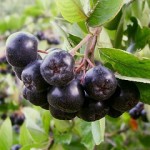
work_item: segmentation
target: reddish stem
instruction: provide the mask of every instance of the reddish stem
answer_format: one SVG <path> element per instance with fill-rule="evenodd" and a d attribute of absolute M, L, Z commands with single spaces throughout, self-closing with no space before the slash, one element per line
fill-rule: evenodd
<path fill-rule="evenodd" d="M 78 50 L 79 49 L 93 36 L 92 34 L 87 34 L 87 35 L 84 39 L 83 37 L 83 41 L 82 39 L 81 42 L 77 45 L 76 46 L 76 47 L 71 50 L 70 53 L 73 57 L 74 56 Z"/>
<path fill-rule="evenodd" d="M 86 59 L 86 60 L 91 67 L 94 67 L 95 66 L 91 61 L 90 59 Z"/>
<path fill-rule="evenodd" d="M 40 53 L 48 54 L 49 53 L 43 50 L 38 50 L 39 54 Z"/>

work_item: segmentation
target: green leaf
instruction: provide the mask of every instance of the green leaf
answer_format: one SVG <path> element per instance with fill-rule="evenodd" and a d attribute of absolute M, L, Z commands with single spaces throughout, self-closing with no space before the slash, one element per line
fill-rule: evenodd
<path fill-rule="evenodd" d="M 64 144 L 62 145 L 65 150 L 87 150 L 87 148 L 81 144 L 79 140 L 78 141 L 72 142 L 68 145 L 69 144 Z"/>
<path fill-rule="evenodd" d="M 36 6 L 30 6 L 25 9 L 25 14 L 29 16 L 35 16 L 33 17 L 39 16 L 43 14 L 43 9 L 40 8 Z"/>
<path fill-rule="evenodd" d="M 136 83 L 137 86 L 140 92 L 140 101 L 141 101 L 147 104 L 150 104 L 150 84 L 145 84 L 147 83 L 143 84 L 145 83 Z"/>
<path fill-rule="evenodd" d="M 28 126 L 28 130 L 30 134 L 34 140 L 35 141 L 38 143 L 39 142 L 44 142 L 48 141 L 48 136 L 44 131 L 35 129 L 36 128 L 29 128 Z"/>
<path fill-rule="evenodd" d="M 93 138 L 95 142 L 96 145 L 98 145 L 102 142 L 104 141 L 105 127 L 105 118 L 103 118 L 98 121 L 92 122 L 91 124 L 92 128 L 92 132 Z"/>
<path fill-rule="evenodd" d="M 139 58 L 130 53 L 118 49 L 108 48 L 101 48 L 100 50 L 101 58 L 105 61 L 110 63 L 113 67 L 116 72 L 124 76 L 133 77 L 143 78 L 150 79 L 150 59 L 143 58 Z"/>
<path fill-rule="evenodd" d="M 57 3 L 58 8 L 60 11 L 63 17 L 68 21 L 72 23 L 77 22 L 83 21 L 86 20 L 87 17 L 83 11 L 82 6 L 80 0 L 56 0 L 56 5 Z"/>
<path fill-rule="evenodd" d="M 0 131 L 0 150 L 10 150 L 12 145 L 13 139 L 12 131 L 12 127 L 11 122 L 9 118 L 7 118 L 3 123 L 1 126 Z"/>
<path fill-rule="evenodd" d="M 54 119 L 54 124 L 57 131 L 62 132 L 67 132 L 70 128 L 71 130 L 72 125 L 69 121 L 65 120 L 62 120 Z"/>
<path fill-rule="evenodd" d="M 143 146 L 149 148 L 150 146 L 150 141 L 149 143 L 150 135 L 148 134 L 144 135 L 146 134 L 140 134 L 139 136 L 138 134 L 138 138 L 139 140 Z"/>
<path fill-rule="evenodd" d="M 42 148 L 42 150 L 46 149 L 49 143 L 50 142 L 44 142 L 46 143 L 42 143 L 30 144 L 26 145 L 20 148 L 22 149 L 19 150 L 41 150 Z"/>
<path fill-rule="evenodd" d="M 107 22 L 108 22 L 114 18 L 122 7 L 123 5 L 123 0 L 99 0 L 94 9 L 90 15 L 87 21 L 88 25 L 92 27 L 100 26 Z"/>
<path fill-rule="evenodd" d="M 70 34 L 69 33 L 68 40 L 71 44 L 73 47 L 78 44 L 81 40 L 82 39 L 74 35 Z"/>
<path fill-rule="evenodd" d="M 42 116 L 43 127 L 44 127 L 46 133 L 49 134 L 50 124 L 50 122 L 51 118 L 49 113 L 51 112 L 48 111 L 44 111 L 43 115 Z"/>
<path fill-rule="evenodd" d="M 97 44 L 98 49 L 99 48 L 104 48 L 102 47 L 107 48 L 112 48 L 112 45 L 111 40 L 108 34 L 106 29 L 104 28 L 102 28 L 100 36 L 98 37 Z"/>
<path fill-rule="evenodd" d="M 54 135 L 54 139 L 56 143 L 63 144 L 70 144 L 72 139 L 72 133 L 70 132 L 66 132 L 62 133 L 58 132 L 55 128 L 53 131 Z"/>
<path fill-rule="evenodd" d="M 34 142 L 34 141 L 27 128 L 25 124 L 23 124 L 20 129 L 20 133 L 19 142 L 22 146 L 30 144 Z"/>
<path fill-rule="evenodd" d="M 131 81 L 135 82 L 139 82 L 146 83 L 150 84 L 150 79 L 141 78 L 135 77 L 133 77 L 123 76 L 117 73 L 116 72 L 115 77 L 120 79 L 123 80 Z"/>
<path fill-rule="evenodd" d="M 78 24 L 80 28 L 80 30 L 81 28 L 84 33 L 88 33 L 88 31 L 85 21 L 81 21 L 83 22 L 78 22 Z"/>
<path fill-rule="evenodd" d="M 146 27 L 141 28 L 143 29 L 140 28 L 139 27 L 135 36 L 135 40 L 136 46 L 137 48 L 141 48 L 141 49 L 145 47 L 146 44 L 150 44 L 150 28 Z"/>
<path fill-rule="evenodd" d="M 94 141 L 92 137 L 91 127 L 91 123 L 84 121 L 80 119 L 77 119 L 75 123 L 74 130 L 81 138 L 81 144 L 82 144 L 89 150 L 93 150 L 95 145 Z"/>

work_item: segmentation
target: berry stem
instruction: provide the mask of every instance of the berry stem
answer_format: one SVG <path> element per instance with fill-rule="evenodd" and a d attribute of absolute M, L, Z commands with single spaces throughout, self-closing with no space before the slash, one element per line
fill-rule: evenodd
<path fill-rule="evenodd" d="M 92 37 L 90 38 L 88 43 L 87 44 L 86 49 L 84 55 L 84 57 L 89 65 L 92 67 L 96 66 L 94 64 L 94 52 L 97 42 L 97 38 L 99 35 L 102 29 L 103 28 L 96 28 Z"/>
<path fill-rule="evenodd" d="M 129 129 L 129 127 L 126 127 L 122 129 L 114 132 L 112 133 L 107 133 L 106 132 L 105 137 L 110 138 L 118 134 L 124 133 L 128 131 Z"/>
<path fill-rule="evenodd" d="M 71 55 L 74 56 L 75 56 L 75 55 L 79 48 L 80 49 L 93 35 L 91 34 L 87 34 L 87 36 L 82 40 L 81 41 L 78 45 L 75 45 L 77 46 L 73 48 L 70 52 Z"/>
<path fill-rule="evenodd" d="M 76 52 L 83 44 L 87 42 L 86 48 L 84 52 L 84 58 L 82 58 L 82 60 L 80 64 L 75 71 L 76 72 L 80 72 L 82 70 L 86 71 L 89 64 L 89 67 L 93 67 L 95 66 L 94 61 L 94 52 L 96 45 L 97 41 L 97 37 L 98 37 L 102 29 L 103 28 L 95 28 L 93 32 L 93 34 L 89 34 L 73 49 L 72 49 L 70 53 L 74 56 Z M 84 66 L 84 70 L 83 68 Z"/>
<path fill-rule="evenodd" d="M 49 53 L 43 50 L 38 50 L 39 54 L 40 53 L 48 54 Z"/>

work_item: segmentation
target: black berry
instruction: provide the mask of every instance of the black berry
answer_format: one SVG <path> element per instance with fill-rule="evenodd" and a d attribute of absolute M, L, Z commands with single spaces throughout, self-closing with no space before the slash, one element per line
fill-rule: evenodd
<path fill-rule="evenodd" d="M 88 96 L 86 94 L 85 102 L 84 100 L 84 105 L 82 107 L 79 111 L 77 116 L 82 119 L 89 122 L 98 120 L 102 118 L 108 113 L 109 109 L 105 104 L 104 106 L 104 103 L 97 101 L 95 101 Z"/>
<path fill-rule="evenodd" d="M 65 112 L 75 112 L 79 111 L 79 110 L 82 106 L 84 102 L 84 92 L 83 88 L 80 83 L 76 80 L 71 81 L 68 85 L 67 85 L 63 87 L 54 87 L 49 91 L 48 96 L 48 101 L 50 105 L 61 110 Z"/>
<path fill-rule="evenodd" d="M 137 87 L 136 86 L 133 82 L 121 80 L 118 80 L 118 84 L 120 88 L 120 94 L 116 95 L 111 97 L 110 101 L 112 101 L 112 107 L 116 110 L 120 111 L 121 112 L 129 111 L 131 109 L 139 102 L 140 94 Z"/>
<path fill-rule="evenodd" d="M 45 104 L 41 105 L 41 108 L 46 109 L 44 110 L 49 110 L 49 103 L 47 101 Z"/>
<path fill-rule="evenodd" d="M 21 78 L 24 84 L 28 89 L 33 90 L 41 91 L 44 90 L 49 87 L 49 85 L 43 78 L 40 72 L 40 68 L 42 61 L 43 60 L 37 60 L 33 62 L 26 66 L 22 73 Z"/>
<path fill-rule="evenodd" d="M 74 118 L 75 118 L 77 113 L 68 113 L 61 110 L 53 107 L 51 106 L 49 106 L 49 109 L 52 116 L 57 119 L 62 120 L 70 120 Z"/>
<path fill-rule="evenodd" d="M 7 60 L 12 66 L 19 67 L 24 67 L 31 62 L 37 59 L 37 45 L 38 43 L 36 37 L 35 38 L 32 34 L 25 32 L 16 32 L 9 36 L 9 37 L 6 42 L 6 54 Z"/>
<path fill-rule="evenodd" d="M 25 119 L 25 118 L 24 114 L 18 114 L 18 115 L 15 120 L 15 124 L 19 125 L 20 127 L 22 125 Z"/>
<path fill-rule="evenodd" d="M 121 116 L 123 113 L 114 109 L 111 107 L 110 107 L 107 115 L 113 118 L 117 118 Z"/>
<path fill-rule="evenodd" d="M 85 76 L 84 85 L 86 91 L 89 96 L 94 99 L 99 101 L 104 100 L 106 100 L 114 93 L 117 86 L 117 81 L 114 75 L 110 70 L 103 66 L 99 65 L 87 71 Z"/>
<path fill-rule="evenodd" d="M 55 50 L 49 53 L 47 57 L 46 57 L 41 65 L 41 73 L 43 77 L 46 81 L 47 82 L 51 85 L 59 86 L 63 86 L 67 84 L 67 83 L 73 79 L 74 75 L 73 71 L 74 67 L 74 60 L 72 56 L 67 52 L 63 50 L 57 49 L 59 50 Z"/>
<path fill-rule="evenodd" d="M 47 90 L 40 92 L 39 92 L 35 90 L 30 90 L 26 88 L 24 88 L 23 91 L 23 97 L 28 100 L 33 104 L 37 106 L 42 106 L 47 103 Z"/>
<path fill-rule="evenodd" d="M 139 118 L 141 114 L 140 115 L 141 112 L 135 107 L 133 108 L 129 111 L 130 116 L 134 119 L 138 119 Z"/>

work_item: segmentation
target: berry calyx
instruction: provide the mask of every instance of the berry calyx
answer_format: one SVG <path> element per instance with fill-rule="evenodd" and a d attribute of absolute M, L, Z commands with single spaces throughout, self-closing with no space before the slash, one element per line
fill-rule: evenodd
<path fill-rule="evenodd" d="M 74 67 L 74 60 L 72 56 L 67 52 L 63 50 L 59 49 L 57 50 L 51 51 L 43 61 L 43 63 L 41 65 L 41 73 L 46 82 L 50 84 L 50 85 L 59 86 L 63 86 L 67 84 L 69 82 L 74 78 L 74 71 L 73 73 Z"/>
<path fill-rule="evenodd" d="M 117 86 L 117 81 L 113 73 L 107 68 L 103 66 L 99 65 L 87 71 L 85 76 L 84 85 L 85 90 L 90 97 L 94 99 L 99 101 L 106 100 L 114 93 Z"/>

